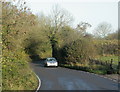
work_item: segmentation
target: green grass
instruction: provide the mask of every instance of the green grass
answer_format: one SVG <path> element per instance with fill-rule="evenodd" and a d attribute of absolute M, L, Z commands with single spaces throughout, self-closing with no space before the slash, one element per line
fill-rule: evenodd
<path fill-rule="evenodd" d="M 38 81 L 36 77 L 33 72 L 32 72 L 27 64 L 28 63 L 24 63 L 24 64 L 20 62 L 15 63 L 14 61 L 14 65 L 12 62 L 10 62 L 6 64 L 3 64 L 2 73 L 3 78 L 2 81 L 3 82 L 2 85 L 3 86 L 2 89 L 5 90 L 35 90 L 38 84 Z"/>
<path fill-rule="evenodd" d="M 106 62 L 106 61 L 110 63 L 112 58 L 113 60 L 113 64 L 118 65 L 118 56 L 99 56 L 98 60 L 105 62 Z"/>
<path fill-rule="evenodd" d="M 71 69 L 79 70 L 88 72 L 102 75 L 107 74 L 114 74 L 118 73 L 117 65 L 115 65 L 113 66 L 113 70 L 111 70 L 109 66 L 100 65 L 96 64 L 90 64 L 92 65 L 87 64 L 89 65 L 82 64 L 82 65 L 78 63 L 76 64 L 60 64 L 61 67 L 63 67 Z"/>
<path fill-rule="evenodd" d="M 5 90 L 34 90 L 36 89 L 38 85 L 38 81 L 35 75 L 32 70 L 31 70 L 27 61 L 25 58 L 23 58 L 25 54 L 20 54 L 20 57 L 19 55 L 15 56 L 15 55 L 12 56 L 12 53 L 8 52 L 7 54 L 6 52 L 2 58 L 2 88 L 3 92 Z M 11 57 L 9 57 L 10 55 Z M 17 52 L 16 53 L 17 55 Z"/>
<path fill-rule="evenodd" d="M 104 75 L 105 74 L 107 74 L 107 70 L 105 70 L 105 67 L 98 65 L 100 66 L 96 65 L 94 66 L 96 67 L 92 66 L 86 66 L 74 65 L 66 64 L 62 64 L 59 66 L 71 69 L 79 70 L 92 73 Z"/>

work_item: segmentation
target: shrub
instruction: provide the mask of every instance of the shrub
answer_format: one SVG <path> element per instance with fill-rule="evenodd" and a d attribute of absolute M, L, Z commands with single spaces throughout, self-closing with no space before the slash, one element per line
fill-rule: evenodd
<path fill-rule="evenodd" d="M 74 41 L 69 44 L 65 45 L 61 50 L 61 54 L 63 58 L 64 61 L 68 61 L 65 63 L 71 63 L 69 62 L 78 63 L 76 62 L 87 64 L 90 58 L 93 58 L 95 55 L 95 50 L 92 44 L 92 41 L 89 41 L 85 39 L 79 39 L 75 41 Z"/>

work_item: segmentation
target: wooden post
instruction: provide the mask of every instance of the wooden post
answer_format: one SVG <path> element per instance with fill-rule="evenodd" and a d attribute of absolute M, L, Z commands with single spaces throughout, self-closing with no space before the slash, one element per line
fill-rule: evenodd
<path fill-rule="evenodd" d="M 113 66 L 112 68 L 113 64 L 113 59 L 111 59 L 110 68 L 111 73 L 113 73 Z"/>
<path fill-rule="evenodd" d="M 118 73 L 120 76 L 120 60 L 118 63 Z"/>
<path fill-rule="evenodd" d="M 113 60 L 113 59 L 111 59 L 110 67 L 112 70 Z"/>
<path fill-rule="evenodd" d="M 106 64 L 107 66 L 107 62 L 106 60 Z"/>

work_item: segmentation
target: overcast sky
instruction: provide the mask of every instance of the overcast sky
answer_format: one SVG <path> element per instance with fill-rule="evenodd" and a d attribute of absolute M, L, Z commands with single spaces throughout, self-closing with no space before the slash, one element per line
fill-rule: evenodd
<path fill-rule="evenodd" d="M 102 22 L 107 22 L 111 24 L 114 30 L 117 30 L 118 28 L 118 1 L 120 0 L 24 0 L 27 2 L 27 6 L 32 9 L 30 10 L 35 14 L 40 14 L 38 13 L 42 12 L 46 15 L 50 14 L 51 11 L 53 6 L 57 4 L 62 8 L 63 8 L 69 12 L 70 13 L 71 13 L 74 19 L 73 26 L 75 27 L 80 21 L 81 23 L 81 21 L 90 23 L 92 26 L 89 30 L 88 28 L 88 32 L 91 32 L 92 34 L 92 30 L 94 30 L 97 25 Z"/>

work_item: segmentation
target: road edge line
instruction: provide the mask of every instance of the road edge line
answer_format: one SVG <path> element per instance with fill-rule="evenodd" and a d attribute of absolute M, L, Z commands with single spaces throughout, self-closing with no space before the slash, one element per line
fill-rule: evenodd
<path fill-rule="evenodd" d="M 117 80 L 116 79 L 113 79 L 105 76 L 107 76 L 99 75 L 99 74 L 91 73 L 92 72 L 82 71 L 82 70 L 80 70 L 81 72 L 84 72 L 84 73 L 89 73 L 89 74 L 92 74 L 103 78 L 102 78 L 109 79 L 109 80 L 112 80 L 114 82 L 120 83 L 119 79 Z M 67 68 L 67 69 L 76 70 L 76 69 L 71 69 L 72 68 L 62 67 L 62 68 Z M 79 71 L 78 69 L 77 71 Z M 60 66 L 61 67 L 61 66 Z M 119 77 L 118 78 L 119 78 Z"/>
<path fill-rule="evenodd" d="M 38 80 L 39 84 L 35 92 L 36 92 L 40 89 L 41 85 L 41 81 L 39 77 L 37 77 L 39 76 L 35 74 Z"/>
<path fill-rule="evenodd" d="M 100 74 L 90 73 L 91 72 L 81 71 L 85 73 L 89 73 L 89 74 L 92 74 L 106 79 L 112 80 L 114 82 L 120 83 L 119 81 L 119 79 L 118 80 L 117 79 L 113 79 L 108 77 L 107 76 L 99 75 Z M 119 78 L 119 77 L 118 78 Z"/>

